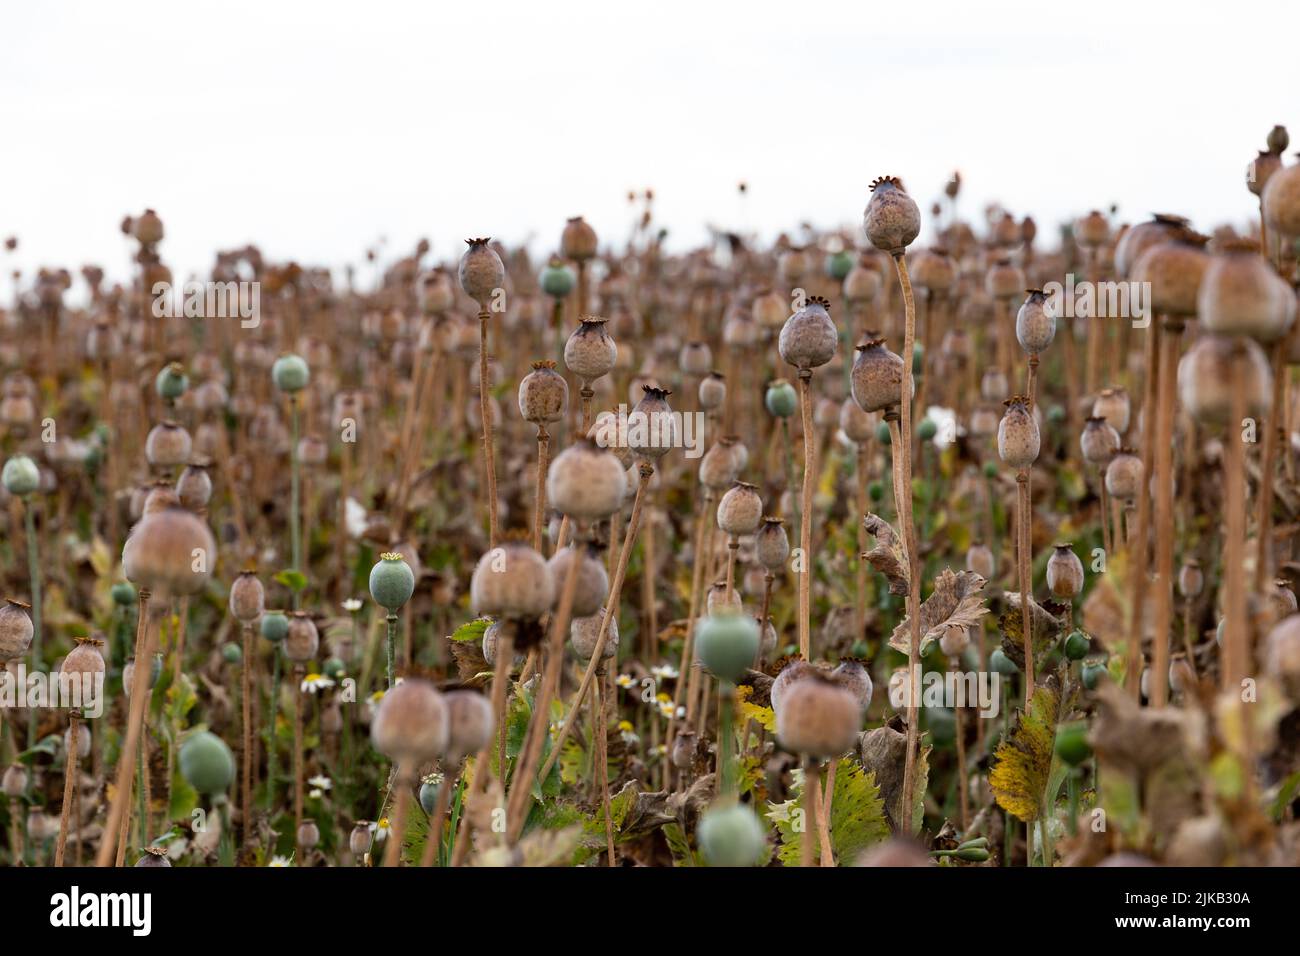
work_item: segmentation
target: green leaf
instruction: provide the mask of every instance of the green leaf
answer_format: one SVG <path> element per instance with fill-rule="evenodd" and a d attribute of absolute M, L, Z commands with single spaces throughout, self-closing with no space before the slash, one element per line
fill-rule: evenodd
<path fill-rule="evenodd" d="M 489 618 L 478 618 L 459 626 L 449 638 L 454 642 L 481 641 L 485 631 L 492 622 Z"/>
<path fill-rule="evenodd" d="M 1300 771 L 1297 771 L 1284 780 L 1280 786 L 1279 791 L 1271 806 L 1270 812 L 1274 819 L 1280 823 L 1288 805 L 1295 800 L 1300 791 Z"/>
<path fill-rule="evenodd" d="M 688 839 L 680 825 L 675 822 L 664 826 L 661 830 L 669 847 L 675 866 L 690 867 L 700 866 L 699 860 L 695 852 L 691 849 Z"/>
<path fill-rule="evenodd" d="M 884 812 L 884 806 L 874 772 L 867 771 L 855 760 L 844 759 L 840 762 L 836 774 L 830 814 L 830 837 L 837 864 L 850 867 L 865 848 L 888 838 L 890 831 Z M 791 800 L 781 804 L 769 804 L 767 818 L 773 822 L 782 838 L 776 854 L 784 866 L 799 866 L 801 862 L 802 840 L 808 834 L 796 831 L 796 824 L 803 816 L 804 778 L 802 772 L 796 772 L 796 785 Z M 806 820 L 799 830 L 812 829 L 812 820 Z M 924 787 L 918 775 L 918 791 L 924 793 Z M 815 833 L 810 835 L 813 840 L 818 839 Z"/>
<path fill-rule="evenodd" d="M 994 755 L 995 762 L 989 774 L 989 782 L 998 804 L 1024 822 L 1037 819 L 1044 808 L 1052 764 L 1058 711 L 1057 693 L 1048 686 L 1038 686 L 1031 700 L 1028 711 L 1017 713 L 1014 725 L 1007 739 L 999 745 Z"/>
<path fill-rule="evenodd" d="M 276 574 L 273 578 L 274 581 L 281 584 L 294 593 L 299 593 L 307 587 L 308 581 L 305 575 L 300 571 L 293 569 L 285 569 Z"/>
<path fill-rule="evenodd" d="M 53 757 L 57 755 L 59 750 L 58 735 L 49 735 L 43 738 L 32 747 L 18 754 L 16 759 L 20 762 L 26 764 L 33 764 L 38 756 L 48 756 Z"/>

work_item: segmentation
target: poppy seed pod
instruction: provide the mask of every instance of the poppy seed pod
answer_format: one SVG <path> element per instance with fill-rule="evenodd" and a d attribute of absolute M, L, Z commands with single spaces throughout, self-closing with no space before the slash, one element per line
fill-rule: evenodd
<path fill-rule="evenodd" d="M 576 617 L 585 617 L 595 614 L 605 603 L 609 590 L 609 579 L 605 564 L 599 559 L 597 550 L 588 544 L 576 544 L 558 550 L 548 562 L 558 592 L 562 594 L 571 564 L 575 560 L 579 561 L 571 614 Z"/>
<path fill-rule="evenodd" d="M 230 589 L 229 606 L 232 615 L 242 623 L 249 624 L 261 616 L 264 610 L 264 587 L 253 570 L 244 570 L 237 576 Z"/>
<path fill-rule="evenodd" d="M 904 376 L 904 360 L 886 347 L 883 339 L 873 339 L 857 347 L 856 354 L 851 373 L 851 388 L 852 396 L 862 410 L 867 413 L 884 411 L 901 403 L 902 383 Z"/>
<path fill-rule="evenodd" d="M 716 519 L 719 528 L 728 535 L 739 536 L 752 534 L 757 530 L 763 515 L 762 500 L 755 485 L 737 481 L 722 497 L 717 508 Z"/>
<path fill-rule="evenodd" d="M 1263 651 L 1264 669 L 1271 676 L 1283 682 L 1289 695 L 1293 701 L 1300 697 L 1300 615 L 1293 614 L 1286 617 L 1271 628 L 1264 642 Z"/>
<path fill-rule="evenodd" d="M 598 240 L 594 230 L 580 215 L 568 219 L 561 235 L 561 253 L 565 258 L 581 262 L 594 258 L 597 254 Z"/>
<path fill-rule="evenodd" d="M 381 555 L 380 560 L 373 566 L 369 576 L 369 587 L 372 597 L 378 605 L 391 612 L 395 612 L 407 603 L 414 591 L 415 583 L 415 573 L 399 552 L 389 552 Z"/>
<path fill-rule="evenodd" d="M 159 481 L 149 488 L 145 495 L 141 515 L 145 516 L 150 515 L 173 508 L 183 508 L 179 495 L 174 488 L 163 481 Z"/>
<path fill-rule="evenodd" d="M 696 839 L 705 862 L 712 867 L 750 867 L 759 865 L 767 849 L 767 829 L 750 807 L 741 804 L 714 806 L 701 815 L 696 832 Z"/>
<path fill-rule="evenodd" d="M 743 610 L 743 600 L 738 590 L 729 590 L 725 581 L 717 581 L 712 584 L 706 596 L 706 613 L 710 615 L 727 611 L 733 611 L 737 613 Z"/>
<path fill-rule="evenodd" d="M 123 569 L 127 579 L 140 588 L 147 588 L 160 597 L 178 597 L 196 594 L 206 585 L 216 561 L 216 545 L 206 523 L 191 513 L 180 508 L 170 508 L 147 516 L 133 527 L 123 547 L 122 556 Z"/>
<path fill-rule="evenodd" d="M 191 734 L 181 746 L 179 753 L 179 765 L 182 776 L 201 795 L 208 796 L 226 793 L 234 779 L 235 771 L 235 759 L 229 747 L 219 736 L 205 730 Z"/>
<path fill-rule="evenodd" d="M 12 764 L 6 769 L 0 782 L 0 788 L 6 797 L 13 799 L 21 798 L 25 795 L 28 783 L 29 777 L 26 767 L 20 764 Z"/>
<path fill-rule="evenodd" d="M 941 247 L 928 250 L 918 250 L 909 269 L 913 285 L 933 298 L 947 295 L 957 282 L 956 263 Z"/>
<path fill-rule="evenodd" d="M 574 617 L 570 626 L 570 638 L 575 652 L 582 661 L 589 661 L 594 653 L 606 610 L 603 606 L 596 613 L 583 617 Z M 619 636 L 616 617 L 611 617 L 602 654 L 602 660 L 612 659 L 617 655 Z"/>
<path fill-rule="evenodd" d="M 709 372 L 713 364 L 712 354 L 707 342 L 697 341 L 683 344 L 678 356 L 678 365 L 685 374 L 693 376 L 702 376 Z"/>
<path fill-rule="evenodd" d="M 1116 452 L 1107 465 L 1104 479 L 1107 492 L 1113 497 L 1124 502 L 1134 501 L 1142 491 L 1144 477 L 1144 468 L 1141 459 L 1130 450 L 1122 448 Z"/>
<path fill-rule="evenodd" d="M 288 630 L 283 644 L 283 652 L 288 659 L 296 663 L 304 663 L 313 659 L 319 648 L 319 637 L 318 630 L 313 620 L 306 612 L 296 611 L 289 616 Z"/>
<path fill-rule="evenodd" d="M 993 299 L 1011 300 L 1025 288 L 1024 272 L 1007 258 L 997 259 L 985 273 L 985 290 Z"/>
<path fill-rule="evenodd" d="M 902 255 L 919 234 L 921 223 L 920 211 L 916 203 L 904 190 L 900 181 L 891 175 L 875 179 L 870 186 L 871 195 L 864 212 L 864 228 L 867 238 L 876 248 L 895 256 Z"/>
<path fill-rule="evenodd" d="M 1104 388 L 1099 394 L 1092 405 L 1092 417 L 1102 418 L 1122 436 L 1128 430 L 1131 414 L 1131 404 L 1128 392 L 1122 388 Z"/>
<path fill-rule="evenodd" d="M 725 611 L 706 617 L 695 626 L 695 652 L 697 660 L 711 673 L 721 680 L 735 682 L 752 665 L 760 650 L 761 634 L 756 619 L 740 613 Z"/>
<path fill-rule="evenodd" d="M 720 372 L 712 371 L 701 380 L 698 391 L 698 396 L 701 409 L 705 411 L 712 411 L 722 407 L 726 397 L 726 386 L 724 377 Z"/>
<path fill-rule="evenodd" d="M 536 620 L 549 611 L 555 601 L 555 580 L 544 558 L 524 542 L 509 541 L 488 552 L 480 559 L 473 573 L 471 583 L 471 602 L 474 613 L 503 619 Z"/>
<path fill-rule="evenodd" d="M 260 635 L 273 644 L 278 644 L 287 638 L 289 627 L 289 621 L 287 616 L 283 611 L 273 610 L 264 612 L 259 627 Z"/>
<path fill-rule="evenodd" d="M 1182 217 L 1166 214 L 1156 214 L 1152 219 L 1127 229 L 1120 238 L 1116 246 L 1114 261 L 1115 270 L 1119 277 L 1127 278 L 1138 260 L 1145 251 L 1152 246 L 1177 236 L 1188 228 L 1188 220 Z"/>
<path fill-rule="evenodd" d="M 1094 210 L 1074 222 L 1073 233 L 1075 240 L 1081 247 L 1094 249 L 1103 245 L 1108 241 L 1110 234 L 1110 227 L 1104 215 L 1100 211 Z"/>
<path fill-rule="evenodd" d="M 445 752 L 449 739 L 449 714 L 445 699 L 429 681 L 417 678 L 409 678 L 401 681 L 387 691 L 381 699 L 371 722 L 371 740 L 375 749 L 398 764 L 415 765 L 433 760 Z"/>
<path fill-rule="evenodd" d="M 869 708 L 873 694 L 873 683 L 869 672 L 862 661 L 854 659 L 845 659 L 830 673 L 856 696 L 863 713 Z M 963 630 L 955 633 L 967 633 Z"/>
<path fill-rule="evenodd" d="M 986 580 L 991 580 L 995 577 L 996 564 L 994 554 L 988 546 L 981 544 L 974 544 L 968 548 L 965 558 L 966 569 L 980 575 Z"/>
<path fill-rule="evenodd" d="M 25 496 L 37 490 L 40 486 L 40 472 L 38 467 L 32 459 L 25 455 L 16 455 L 6 461 L 0 479 L 9 493 L 18 496 Z"/>
<path fill-rule="evenodd" d="M 373 842 L 373 831 L 369 821 L 357 821 L 354 826 L 349 836 L 349 851 L 357 856 L 362 856 L 370 852 Z"/>
<path fill-rule="evenodd" d="M 1004 402 L 1006 409 L 998 425 L 997 440 L 998 453 L 1004 463 L 1017 470 L 1028 469 L 1036 460 L 1040 451 L 1040 435 L 1038 426 L 1024 396 L 1014 396 Z"/>
<path fill-rule="evenodd" d="M 158 468 L 172 468 L 181 466 L 189 461 L 192 449 L 191 437 L 188 431 L 177 423 L 172 421 L 165 421 L 151 428 L 146 440 L 145 453 L 149 464 Z"/>
<path fill-rule="evenodd" d="M 1271 404 L 1272 375 L 1268 360 L 1262 349 L 1253 339 L 1242 337 L 1228 337 L 1205 334 L 1198 337 L 1180 359 L 1177 378 L 1180 402 L 1195 420 L 1204 424 L 1222 425 L 1227 423 L 1233 404 L 1234 361 L 1240 363 L 1240 382 L 1245 391 L 1246 414 L 1257 418 L 1265 416 Z"/>
<path fill-rule="evenodd" d="M 768 570 L 775 572 L 783 567 L 790 554 L 790 544 L 783 518 L 767 516 L 763 520 L 763 524 L 756 537 L 756 553 L 759 563 Z"/>
<path fill-rule="evenodd" d="M 564 359 L 567 369 L 588 383 L 594 381 L 609 373 L 616 364 L 618 352 L 616 344 L 606 328 L 608 320 L 599 316 L 589 315 L 582 317 L 579 326 L 567 339 L 564 349 Z"/>
<path fill-rule="evenodd" d="M 7 598 L 0 610 L 0 665 L 20 657 L 27 652 L 33 639 L 35 629 L 28 613 L 30 606 L 12 598 Z"/>
<path fill-rule="evenodd" d="M 969 629 L 963 628 L 946 629 L 939 639 L 939 643 L 942 653 L 950 658 L 959 658 L 969 645 L 970 641 Z"/>
<path fill-rule="evenodd" d="M 1077 596 L 1082 591 L 1084 583 L 1084 570 L 1081 562 L 1070 543 L 1058 543 L 1046 565 L 1046 577 L 1049 588 L 1053 596 L 1070 600 Z"/>
<path fill-rule="evenodd" d="M 866 443 L 874 436 L 877 423 L 875 416 L 871 413 L 865 412 L 853 397 L 845 399 L 841 404 L 839 415 L 839 425 L 845 436 L 851 441 L 859 445 Z"/>
<path fill-rule="evenodd" d="M 567 411 L 569 391 L 567 382 L 556 370 L 556 364 L 552 359 L 532 363 L 532 371 L 520 381 L 518 392 L 518 406 L 524 420 L 536 425 L 544 425 L 563 419 Z"/>
<path fill-rule="evenodd" d="M 302 390 L 310 383 L 310 370 L 306 361 L 298 355 L 286 354 L 279 357 L 272 366 L 271 373 L 273 382 L 277 389 L 283 392 L 292 394 Z"/>
<path fill-rule="evenodd" d="M 1199 596 L 1203 590 L 1204 582 L 1204 576 L 1199 561 L 1194 558 L 1189 558 L 1184 561 L 1179 571 L 1178 580 L 1178 588 L 1181 596 L 1190 600 Z"/>
<path fill-rule="evenodd" d="M 818 671 L 813 665 L 799 658 L 795 658 L 784 665 L 774 679 L 769 691 L 769 696 L 773 711 L 777 714 L 781 712 L 786 693 L 793 684 Z"/>
<path fill-rule="evenodd" d="M 798 409 L 798 396 L 794 386 L 784 379 L 777 379 L 769 383 L 765 392 L 764 401 L 765 406 L 770 414 L 778 418 L 788 418 Z"/>
<path fill-rule="evenodd" d="M 306 851 L 310 851 L 320 844 L 320 833 L 319 826 L 314 820 L 308 819 L 298 825 L 296 832 L 296 844 L 299 849 Z"/>
<path fill-rule="evenodd" d="M 455 765 L 470 754 L 477 752 L 492 739 L 495 723 L 490 701 L 482 693 L 472 690 L 453 690 L 442 696 L 446 706 L 448 732 L 445 759 L 448 764 Z"/>
<path fill-rule="evenodd" d="M 83 698 L 91 693 L 88 684 L 94 681 L 96 676 L 105 674 L 105 663 L 101 649 L 104 645 L 103 641 L 92 638 L 77 638 L 75 647 L 64 659 L 60 667 L 60 674 L 75 675 L 81 683 Z"/>
<path fill-rule="evenodd" d="M 1257 244 L 1238 240 L 1224 244 L 1221 253 L 1212 257 L 1200 285 L 1197 301 L 1199 318 L 1202 328 L 1213 333 L 1225 335 L 1248 335 L 1265 346 L 1274 343 L 1289 330 L 1295 318 L 1295 293 L 1258 252 Z"/>
<path fill-rule="evenodd" d="M 1085 420 L 1085 425 L 1080 437 L 1080 446 L 1084 459 L 1090 463 L 1100 465 L 1106 463 L 1120 450 L 1121 442 L 1118 431 L 1103 418 L 1092 416 Z"/>
<path fill-rule="evenodd" d="M 466 295 L 477 303 L 482 310 L 486 310 L 489 302 L 505 282 L 505 269 L 499 255 L 489 244 L 490 238 L 465 239 L 468 248 L 462 256 L 458 269 L 459 282 Z"/>
<path fill-rule="evenodd" d="M 852 307 L 862 307 L 874 301 L 880 293 L 883 286 L 883 282 L 880 272 L 870 260 L 864 257 L 852 268 L 844 279 L 842 290 L 846 301 Z"/>
<path fill-rule="evenodd" d="M 154 245 L 161 241 L 164 235 L 164 227 L 161 219 L 153 209 L 147 209 L 140 216 L 129 220 L 131 235 L 139 242 L 145 245 Z"/>
<path fill-rule="evenodd" d="M 172 401 L 182 396 L 189 386 L 189 380 L 185 374 L 183 366 L 178 362 L 171 362 L 160 371 L 155 379 L 155 389 L 158 395 L 165 400 Z"/>
<path fill-rule="evenodd" d="M 172 865 L 166 854 L 167 850 L 161 847 L 145 847 L 143 854 L 134 864 L 134 868 L 171 868 Z"/>
<path fill-rule="evenodd" d="M 810 296 L 805 305 L 787 319 L 781 330 L 778 343 L 779 353 L 785 362 L 802 370 L 816 368 L 826 364 L 834 357 L 838 347 L 838 332 L 830 316 L 828 301 L 819 296 Z"/>
<path fill-rule="evenodd" d="M 1248 167 L 1247 174 L 1247 187 L 1252 194 L 1261 197 L 1268 182 L 1275 173 L 1282 168 L 1283 164 L 1280 154 L 1267 150 L 1258 152 L 1256 158 L 1252 160 Z"/>
<path fill-rule="evenodd" d="M 1266 138 L 1266 144 L 1269 150 L 1279 154 L 1285 151 L 1289 144 L 1289 135 L 1287 129 L 1281 125 L 1275 125 L 1270 131 Z"/>
<path fill-rule="evenodd" d="M 609 517 L 621 508 L 627 490 L 625 473 L 617 455 L 586 438 L 580 438 L 558 455 L 550 465 L 547 477 L 547 496 L 551 506 L 560 513 L 580 521 L 600 520 Z"/>
<path fill-rule="evenodd" d="M 567 267 L 562 260 L 557 257 L 552 257 L 548 264 L 542 271 L 539 277 L 539 285 L 545 294 L 556 299 L 565 299 L 571 293 L 576 283 L 576 278 L 572 270 Z"/>
<path fill-rule="evenodd" d="M 124 664 L 122 672 L 122 684 L 124 692 L 129 699 L 133 692 L 135 675 L 137 668 L 137 662 L 133 658 Z M 162 653 L 156 653 L 150 663 L 147 676 L 147 687 L 150 692 L 155 687 L 162 670 Z"/>
<path fill-rule="evenodd" d="M 755 297 L 751 306 L 751 319 L 761 327 L 767 329 L 775 329 L 780 327 L 785 321 L 788 316 L 787 299 L 778 292 L 771 290 L 765 290 Z"/>
<path fill-rule="evenodd" d="M 634 407 L 629 417 L 627 445 L 641 460 L 653 463 L 661 458 L 678 444 L 678 430 L 677 419 L 667 401 L 670 391 L 653 385 L 643 385 L 643 398 Z"/>
<path fill-rule="evenodd" d="M 857 694 L 838 680 L 812 668 L 807 675 L 796 681 L 784 692 L 780 709 L 776 713 L 776 734 L 782 748 L 812 757 L 829 758 L 837 757 L 853 749 L 857 742 L 864 712 Z"/>
<path fill-rule="evenodd" d="M 1050 301 L 1043 290 L 1029 290 L 1026 298 L 1017 314 L 1016 325 L 1017 340 L 1025 352 L 1031 355 L 1036 355 L 1045 351 L 1052 343 L 1056 329 L 1056 318 Z"/>
<path fill-rule="evenodd" d="M 674 738 L 673 746 L 670 758 L 673 766 L 679 769 L 689 769 L 692 765 L 697 747 L 697 734 L 692 730 L 683 729 L 678 732 Z"/>
<path fill-rule="evenodd" d="M 213 487 L 207 464 L 203 462 L 190 462 L 182 472 L 177 482 L 175 490 L 179 503 L 187 509 L 196 512 L 206 508 L 211 497 Z"/>
<path fill-rule="evenodd" d="M 1133 267 L 1132 280 L 1150 284 L 1150 307 L 1156 314 L 1187 317 L 1196 315 L 1198 291 L 1210 259 L 1202 248 L 1207 238 L 1185 228 L 1173 238 L 1153 245 L 1144 252 Z"/>
<path fill-rule="evenodd" d="M 735 436 L 723 436 L 716 441 L 701 458 L 699 473 L 700 482 L 704 487 L 713 491 L 721 491 L 730 487 L 737 480 L 742 467 L 743 458 L 738 440 Z"/>
<path fill-rule="evenodd" d="M 1270 231 L 1294 238 L 1300 236 L 1300 162 L 1278 169 L 1270 178 L 1264 188 L 1262 199 L 1265 221 Z"/>
<path fill-rule="evenodd" d="M 1005 374 L 998 368 L 990 367 L 982 374 L 980 389 L 983 400 L 989 402 L 1003 402 L 1008 394 L 1008 384 Z"/>

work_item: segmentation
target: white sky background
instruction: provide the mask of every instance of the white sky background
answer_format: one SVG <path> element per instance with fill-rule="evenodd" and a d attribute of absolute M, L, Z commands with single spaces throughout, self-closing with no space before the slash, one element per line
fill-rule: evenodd
<path fill-rule="evenodd" d="M 979 2 L 939 0 L 909 3 L 749 2 L 377 2 L 11 2 L 0 9 L 0 234 L 20 236 L 19 254 L 0 258 L 6 300 L 9 269 L 96 262 L 121 278 L 130 253 L 117 228 L 122 215 L 153 206 L 167 225 L 162 254 L 179 276 L 209 268 L 214 250 L 256 241 L 269 257 L 342 268 L 383 235 L 389 260 L 428 235 L 438 258 L 458 257 L 468 235 L 491 235 L 550 252 L 568 215 L 584 214 L 606 241 L 627 235 L 629 188 L 654 187 L 657 217 L 678 249 L 704 239 L 706 222 L 774 235 L 805 220 L 825 225 L 859 222 L 873 176 L 896 173 L 926 206 L 955 167 L 964 177 L 962 212 L 972 218 L 992 199 L 1035 217 L 1049 242 L 1056 222 L 1115 201 L 1129 221 L 1154 211 L 1183 212 L 1204 230 L 1221 221 L 1248 222 L 1258 207 L 1244 186 L 1244 169 L 1273 123 L 1288 124 L 1300 149 L 1300 3 Z M 743 213 L 734 185 L 743 177 L 752 189 Z"/>

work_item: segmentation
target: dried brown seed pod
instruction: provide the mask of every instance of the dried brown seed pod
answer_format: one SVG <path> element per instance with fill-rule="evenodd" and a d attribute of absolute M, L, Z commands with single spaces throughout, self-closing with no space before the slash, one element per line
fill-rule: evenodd
<path fill-rule="evenodd" d="M 827 301 L 817 296 L 811 296 L 806 304 L 787 319 L 781 330 L 778 343 L 779 353 L 785 362 L 800 369 L 812 369 L 827 364 L 834 356 L 838 347 L 838 332 L 830 316 Z"/>
<path fill-rule="evenodd" d="M 20 657 L 26 653 L 31 644 L 34 634 L 34 625 L 29 615 L 30 605 L 8 597 L 0 608 L 0 665 Z"/>
<path fill-rule="evenodd" d="M 1050 300 L 1042 290 L 1028 290 L 1027 297 L 1018 312 L 1016 320 L 1016 333 L 1017 339 L 1023 350 L 1030 355 L 1042 354 L 1051 344 L 1056 333 L 1056 318 Z"/>
<path fill-rule="evenodd" d="M 1053 596 L 1071 600 L 1082 592 L 1084 581 L 1084 570 L 1081 562 L 1070 543 L 1057 543 L 1046 567 L 1047 583 Z"/>
<path fill-rule="evenodd" d="M 904 190 L 900 181 L 896 177 L 887 176 L 876 179 L 871 185 L 871 196 L 864 211 L 864 228 L 867 238 L 876 248 L 895 256 L 902 255 L 919 234 L 921 223 L 920 211 L 915 202 Z"/>
<path fill-rule="evenodd" d="M 1223 245 L 1220 253 L 1212 257 L 1204 273 L 1197 297 L 1198 315 L 1202 328 L 1217 335 L 1248 335 L 1264 345 L 1272 344 L 1288 332 L 1295 320 L 1296 296 L 1291 288 L 1259 254 L 1255 243 L 1237 240 Z"/>
<path fill-rule="evenodd" d="M 505 269 L 499 255 L 489 244 L 491 238 L 475 238 L 465 240 L 468 248 L 460 260 L 458 272 L 459 281 L 466 295 L 476 302 L 480 308 L 485 310 L 498 289 L 502 289 L 505 281 Z"/>
<path fill-rule="evenodd" d="M 1090 463 L 1100 465 L 1107 463 L 1121 447 L 1121 441 L 1118 431 L 1103 418 L 1092 416 L 1085 419 L 1085 425 L 1080 437 L 1080 447 L 1084 459 Z"/>
<path fill-rule="evenodd" d="M 839 681 L 812 668 L 805 676 L 793 682 L 783 693 L 780 709 L 776 711 L 776 732 L 778 740 L 785 749 L 811 757 L 831 758 L 840 756 L 854 748 L 860 731 L 864 712 L 857 693 Z"/>
<path fill-rule="evenodd" d="M 557 456 L 551 464 L 547 476 L 547 496 L 551 507 L 575 520 L 589 521 L 606 519 L 622 507 L 627 488 L 625 473 L 617 455 L 584 437 L 576 441 Z"/>
<path fill-rule="evenodd" d="M 215 541 L 206 523 L 191 513 L 181 508 L 170 508 L 146 516 L 131 530 L 122 552 L 123 569 L 127 579 L 140 588 L 147 588 L 160 597 L 177 597 L 195 594 L 202 590 L 210 577 L 217 558 Z"/>
<path fill-rule="evenodd" d="M 582 317 L 578 328 L 569 336 L 564 349 L 564 360 L 567 368 L 582 379 L 590 383 L 608 374 L 615 366 L 618 354 L 617 346 L 607 329 L 607 320 L 599 316 L 589 315 Z"/>
<path fill-rule="evenodd" d="M 265 608 L 265 598 L 264 587 L 252 569 L 246 569 L 237 576 L 231 587 L 229 597 L 229 606 L 232 616 L 242 623 L 251 624 L 261 616 Z"/>
<path fill-rule="evenodd" d="M 1104 479 L 1107 492 L 1116 499 L 1125 502 L 1135 501 L 1142 490 L 1144 478 L 1144 468 L 1141 459 L 1130 450 L 1122 448 L 1116 452 L 1107 465 Z"/>
<path fill-rule="evenodd" d="M 1017 470 L 1029 468 L 1038 457 L 1040 450 L 1040 435 L 1038 425 L 1023 396 L 1014 396 L 1004 402 L 1006 409 L 998 425 L 997 444 L 1000 458 L 1009 466 Z"/>
<path fill-rule="evenodd" d="M 576 617 L 571 621 L 570 638 L 575 652 L 582 661 L 589 661 L 595 650 L 606 609 L 602 608 L 593 614 L 583 617 Z M 616 618 L 611 618 L 607 631 L 606 640 L 601 659 L 612 659 L 617 655 L 619 636 Z"/>
<path fill-rule="evenodd" d="M 518 406 L 524 420 L 536 425 L 544 425 L 563 419 L 567 411 L 569 394 L 568 385 L 563 376 L 556 371 L 556 364 L 552 359 L 532 363 L 532 371 L 521 380 L 518 390 Z"/>
<path fill-rule="evenodd" d="M 722 496 L 717 509 L 716 519 L 719 528 L 728 535 L 739 536 L 752 534 L 757 530 L 763 514 L 762 500 L 755 485 L 738 481 Z"/>
<path fill-rule="evenodd" d="M 296 663 L 306 663 L 315 657 L 319 648 L 319 637 L 318 630 L 313 620 L 306 612 L 297 611 L 290 614 L 288 632 L 281 646 L 284 654 L 287 659 Z"/>
<path fill-rule="evenodd" d="M 1204 424 L 1227 425 L 1233 404 L 1234 362 L 1239 363 L 1241 384 L 1246 390 L 1246 414 L 1258 418 L 1263 417 L 1271 406 L 1272 388 L 1272 372 L 1267 358 L 1262 349 L 1253 339 L 1205 334 L 1198 337 L 1180 360 L 1177 377 L 1180 402 L 1194 419 Z M 1161 436 L 1164 441 L 1171 436 Z"/>
<path fill-rule="evenodd" d="M 467 756 L 477 752 L 492 739 L 495 723 L 490 701 L 483 694 L 473 690 L 464 689 L 451 691 L 443 695 L 447 713 L 448 737 L 444 758 L 447 764 L 454 766 Z"/>
<path fill-rule="evenodd" d="M 145 452 L 149 464 L 157 468 L 173 468 L 182 466 L 190 460 L 192 449 L 192 440 L 188 431 L 175 421 L 163 421 L 150 430 L 146 439 Z"/>
<path fill-rule="evenodd" d="M 862 410 L 869 413 L 884 411 L 901 403 L 902 383 L 905 371 L 903 359 L 886 347 L 883 339 L 873 339 L 857 347 L 851 375 L 851 386 L 852 396 Z"/>
<path fill-rule="evenodd" d="M 401 681 L 387 691 L 380 701 L 371 723 L 371 740 L 376 750 L 400 764 L 414 765 L 434 760 L 447 749 L 449 733 L 449 716 L 446 701 L 431 682 L 416 678 L 409 678 Z"/>
<path fill-rule="evenodd" d="M 599 552 L 592 546 L 584 543 L 562 548 L 555 553 L 548 563 L 558 591 L 562 594 L 572 561 L 579 560 L 571 615 L 577 617 L 585 617 L 595 614 L 605 603 L 609 590 L 609 580 L 605 565 L 599 558 Z"/>
<path fill-rule="evenodd" d="M 561 235 L 561 253 L 565 258 L 581 262 L 594 258 L 597 254 L 598 240 L 594 230 L 580 215 L 568 219 Z"/>
<path fill-rule="evenodd" d="M 1099 393 L 1092 406 L 1092 417 L 1102 418 L 1122 436 L 1128 431 L 1131 415 L 1131 402 L 1127 390 L 1123 388 L 1105 388 Z"/>
<path fill-rule="evenodd" d="M 471 580 L 471 603 L 475 614 L 514 620 L 537 620 L 552 608 L 556 594 L 555 580 L 550 568 L 542 556 L 524 542 L 508 541 L 483 555 L 476 567 Z"/>

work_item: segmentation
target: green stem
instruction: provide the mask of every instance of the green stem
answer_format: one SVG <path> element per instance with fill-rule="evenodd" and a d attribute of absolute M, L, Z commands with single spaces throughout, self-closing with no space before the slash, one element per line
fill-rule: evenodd
<path fill-rule="evenodd" d="M 272 645 L 273 663 L 273 678 L 268 720 L 268 738 L 267 747 L 268 751 L 267 800 L 269 810 L 274 811 L 276 794 L 277 755 L 276 728 L 281 676 L 281 663 L 278 645 Z"/>
<path fill-rule="evenodd" d="M 301 571 L 300 508 L 299 509 L 300 482 L 298 452 L 299 432 L 299 415 L 297 398 L 295 394 L 290 397 L 291 423 L 291 509 L 290 516 L 292 567 L 295 571 Z M 300 606 L 300 592 L 296 587 L 293 591 L 293 606 L 296 611 Z"/>
<path fill-rule="evenodd" d="M 733 706 L 735 690 L 735 684 L 728 680 L 719 680 L 719 731 L 717 744 L 720 779 L 719 796 L 726 801 L 736 798 L 736 770 L 734 756 Z"/>
<path fill-rule="evenodd" d="M 1069 806 L 1069 813 L 1068 824 L 1070 835 L 1073 836 L 1077 834 L 1077 817 L 1079 805 L 1079 771 L 1072 768 L 1067 777 L 1067 782 Z"/>
<path fill-rule="evenodd" d="M 35 524 L 34 509 L 29 498 L 24 503 L 26 537 L 32 604 L 33 638 L 31 648 L 33 665 L 39 668 L 43 666 L 42 647 L 42 612 L 41 579 Z M 27 744 L 28 748 L 35 745 L 37 709 L 32 707 L 28 711 L 28 723 Z"/>
<path fill-rule="evenodd" d="M 387 635 L 386 639 L 387 659 L 387 688 L 391 689 L 393 685 L 394 673 L 394 664 L 396 629 L 398 618 L 395 613 L 388 613 L 387 618 Z"/>

